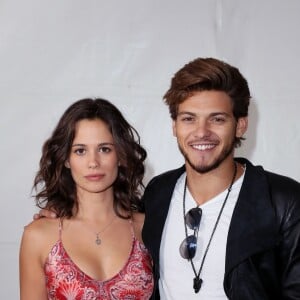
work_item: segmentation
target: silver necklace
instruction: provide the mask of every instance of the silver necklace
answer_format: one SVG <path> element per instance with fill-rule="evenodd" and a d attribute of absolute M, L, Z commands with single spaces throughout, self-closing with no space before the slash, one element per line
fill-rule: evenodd
<path fill-rule="evenodd" d="M 113 217 L 113 218 L 104 228 L 97 232 L 94 232 L 95 236 L 96 234 L 95 244 L 97 245 L 101 245 L 102 241 L 99 235 L 99 234 L 104 232 L 111 224 L 112 226 L 112 224 L 116 218 L 116 216 Z"/>
<path fill-rule="evenodd" d="M 229 188 L 228 188 L 226 196 L 223 202 L 222 206 L 218 215 L 211 234 L 202 259 L 200 267 L 198 272 L 197 274 L 195 266 L 193 260 L 194 259 L 190 259 L 191 265 L 195 276 L 193 280 L 193 287 L 196 294 L 200 291 L 203 281 L 203 280 L 200 276 L 210 245 L 215 232 L 221 216 L 228 198 L 232 188 L 237 172 L 237 163 L 235 163 L 234 166 L 234 173 Z M 187 184 L 187 178 L 185 181 L 183 199 L 183 213 L 185 229 L 186 239 L 188 236 L 187 229 L 187 225 L 185 220 L 185 216 L 186 212 L 185 203 Z"/>

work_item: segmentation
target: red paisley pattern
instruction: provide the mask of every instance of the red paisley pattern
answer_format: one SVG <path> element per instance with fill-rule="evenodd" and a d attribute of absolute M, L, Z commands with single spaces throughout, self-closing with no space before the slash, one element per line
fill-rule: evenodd
<path fill-rule="evenodd" d="M 106 300 L 110 299 L 123 300 L 142 300 L 149 299 L 152 293 L 153 287 L 153 279 L 150 255 L 144 246 L 134 237 L 131 253 L 127 262 L 123 269 L 116 275 L 110 279 L 105 281 L 99 281 L 90 277 L 79 269 L 73 262 L 65 250 L 60 240 L 54 245 L 45 264 L 46 283 L 49 300 L 96 300 L 101 299 Z"/>

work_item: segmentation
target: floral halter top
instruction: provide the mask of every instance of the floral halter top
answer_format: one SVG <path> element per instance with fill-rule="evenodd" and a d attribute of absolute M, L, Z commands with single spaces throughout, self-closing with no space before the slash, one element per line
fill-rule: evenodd
<path fill-rule="evenodd" d="M 46 278 L 46 285 L 49 300 L 96 300 L 101 299 L 106 300 L 110 299 L 123 300 L 144 300 L 149 299 L 152 293 L 154 283 L 153 278 L 150 255 L 142 243 L 137 240 L 133 233 L 133 239 L 131 253 L 124 267 L 114 276 L 110 279 L 103 281 L 96 280 L 90 277 L 79 269 L 68 255 L 64 248 L 61 237 L 61 225 L 60 223 L 59 234 L 59 239 L 52 248 L 49 254 L 44 267 Z"/>

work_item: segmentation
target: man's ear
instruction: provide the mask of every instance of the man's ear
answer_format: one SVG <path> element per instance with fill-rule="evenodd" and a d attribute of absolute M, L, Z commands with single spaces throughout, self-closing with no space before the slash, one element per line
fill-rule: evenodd
<path fill-rule="evenodd" d="M 239 138 L 243 136 L 247 130 L 248 126 L 248 117 L 243 117 L 239 118 L 237 122 L 236 133 L 236 137 Z"/>

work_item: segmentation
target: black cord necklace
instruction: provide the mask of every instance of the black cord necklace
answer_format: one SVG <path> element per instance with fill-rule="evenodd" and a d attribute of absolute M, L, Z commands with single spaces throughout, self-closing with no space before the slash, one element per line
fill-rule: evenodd
<path fill-rule="evenodd" d="M 234 166 L 234 173 L 229 188 L 228 188 L 226 196 L 223 202 L 222 206 L 218 215 L 211 234 L 207 245 L 204 253 L 198 273 L 197 272 L 194 263 L 192 259 L 190 259 L 191 265 L 195 276 L 193 280 L 193 287 L 196 294 L 200 291 L 203 281 L 200 277 L 201 272 L 212 240 L 221 216 L 228 198 L 232 188 L 237 172 L 237 163 L 235 163 Z M 183 213 L 185 229 L 186 238 L 188 237 L 186 221 L 185 220 L 186 211 L 185 204 L 186 195 L 187 183 L 187 177 L 185 180 L 183 198 Z"/>

